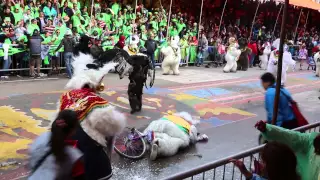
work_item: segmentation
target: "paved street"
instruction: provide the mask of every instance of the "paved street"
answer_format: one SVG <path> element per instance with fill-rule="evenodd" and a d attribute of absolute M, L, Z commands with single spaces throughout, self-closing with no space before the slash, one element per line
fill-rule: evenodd
<path fill-rule="evenodd" d="M 143 110 L 140 114 L 130 115 L 130 109 L 126 93 L 127 80 L 120 80 L 115 74 L 111 74 L 103 80 L 107 88 L 102 94 L 107 100 L 128 116 L 128 123 L 130 127 L 135 127 L 142 129 L 147 126 L 150 121 L 160 118 L 166 111 L 186 111 L 195 116 L 201 116 L 199 131 L 208 135 L 210 140 L 206 143 L 200 143 L 195 146 L 183 151 L 179 155 L 169 158 L 160 159 L 154 162 L 148 161 L 148 156 L 144 159 L 136 161 L 121 158 L 117 154 L 113 155 L 114 174 L 113 179 L 151 179 L 162 178 L 238 152 L 256 146 L 258 133 L 253 127 L 257 120 L 265 119 L 264 100 L 264 91 L 260 85 L 259 76 L 264 72 L 256 69 L 249 69 L 251 71 L 226 74 L 220 69 L 190 68 L 181 68 L 181 76 L 163 76 L 158 70 L 154 89 L 146 89 L 143 99 Z M 46 130 L 50 124 L 50 118 L 55 111 L 57 101 L 63 90 L 68 79 L 40 79 L 36 81 L 22 80 L 18 82 L 0 82 L 0 163 L 7 162 L 16 162 L 23 163 L 0 168 L 0 180 L 18 179 L 26 175 L 26 170 L 22 167 L 26 160 L 26 149 L 35 137 Z M 317 109 L 320 103 L 318 98 L 319 94 L 320 82 L 311 71 L 298 71 L 290 73 L 286 87 L 293 93 L 295 99 L 310 122 L 317 121 L 320 113 Z"/>

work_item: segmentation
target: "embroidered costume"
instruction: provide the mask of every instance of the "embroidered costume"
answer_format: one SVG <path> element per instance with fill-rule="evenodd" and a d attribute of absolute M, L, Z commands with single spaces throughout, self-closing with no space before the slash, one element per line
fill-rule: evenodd
<path fill-rule="evenodd" d="M 113 136 L 122 131 L 126 123 L 126 119 L 124 115 L 118 111 L 104 99 L 97 94 L 98 90 L 102 91 L 101 86 L 103 78 L 110 70 L 115 68 L 118 63 L 111 62 L 105 64 L 99 63 L 90 55 L 83 54 L 82 51 L 78 52 L 79 56 L 75 56 L 72 65 L 74 69 L 74 74 L 66 86 L 68 90 L 67 92 L 63 93 L 58 104 L 58 112 L 69 108 L 77 113 L 80 125 L 72 139 L 77 141 L 77 147 L 83 154 L 84 167 L 86 179 L 98 180 L 99 179 L 109 179 L 112 175 L 111 163 L 106 150 L 107 148 L 110 153 L 113 148 Z"/>

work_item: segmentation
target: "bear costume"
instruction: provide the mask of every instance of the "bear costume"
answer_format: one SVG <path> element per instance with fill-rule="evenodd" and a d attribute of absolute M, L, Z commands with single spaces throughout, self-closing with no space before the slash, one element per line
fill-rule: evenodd
<path fill-rule="evenodd" d="M 185 112 L 175 113 L 169 112 L 168 114 L 157 120 L 151 122 L 148 126 L 144 131 L 144 135 L 152 131 L 154 137 L 151 142 L 151 146 L 150 159 L 155 160 L 159 157 L 163 156 L 166 157 L 175 155 L 178 151 L 180 149 L 188 147 L 190 144 L 194 144 L 199 141 L 206 140 L 209 138 L 204 134 L 201 136 L 199 136 L 198 131 L 195 125 L 201 121 L 194 119 L 189 113 Z"/>
<path fill-rule="evenodd" d="M 179 69 L 179 67 L 181 59 L 181 52 L 179 44 L 180 38 L 179 40 L 179 36 L 173 36 L 175 37 L 171 37 L 170 44 L 168 47 L 164 47 L 161 49 L 161 53 L 165 56 L 164 57 L 162 64 L 163 75 L 169 75 L 170 71 L 174 71 L 173 72 L 174 75 L 178 75 L 180 74 Z"/>
<path fill-rule="evenodd" d="M 226 73 L 231 72 L 236 72 L 237 70 L 237 62 L 239 57 L 241 53 L 241 52 L 238 48 L 238 43 L 237 45 L 236 41 L 234 37 L 230 37 L 232 38 L 229 38 L 229 45 L 226 56 L 225 57 L 225 61 L 226 59 L 227 63 L 222 71 Z"/>
<path fill-rule="evenodd" d="M 252 52 L 250 48 L 248 48 L 248 44 L 247 39 L 243 38 L 240 38 L 238 42 L 239 43 L 239 47 L 241 51 L 241 53 L 239 57 L 239 60 L 237 62 L 237 70 L 247 71 L 249 67 L 249 56 L 251 53 Z"/>

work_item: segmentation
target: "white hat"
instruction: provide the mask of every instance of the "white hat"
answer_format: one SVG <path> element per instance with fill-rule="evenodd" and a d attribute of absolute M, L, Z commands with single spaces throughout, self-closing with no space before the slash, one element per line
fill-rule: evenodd
<path fill-rule="evenodd" d="M 66 35 L 72 35 L 72 31 L 69 29 L 68 29 L 65 34 Z"/>

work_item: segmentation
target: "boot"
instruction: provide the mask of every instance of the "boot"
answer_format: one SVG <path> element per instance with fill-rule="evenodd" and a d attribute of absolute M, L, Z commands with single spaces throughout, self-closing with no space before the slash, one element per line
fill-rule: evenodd
<path fill-rule="evenodd" d="M 158 146 L 157 142 L 156 142 L 152 144 L 150 155 L 150 160 L 154 161 L 155 160 L 156 160 L 158 152 Z"/>

